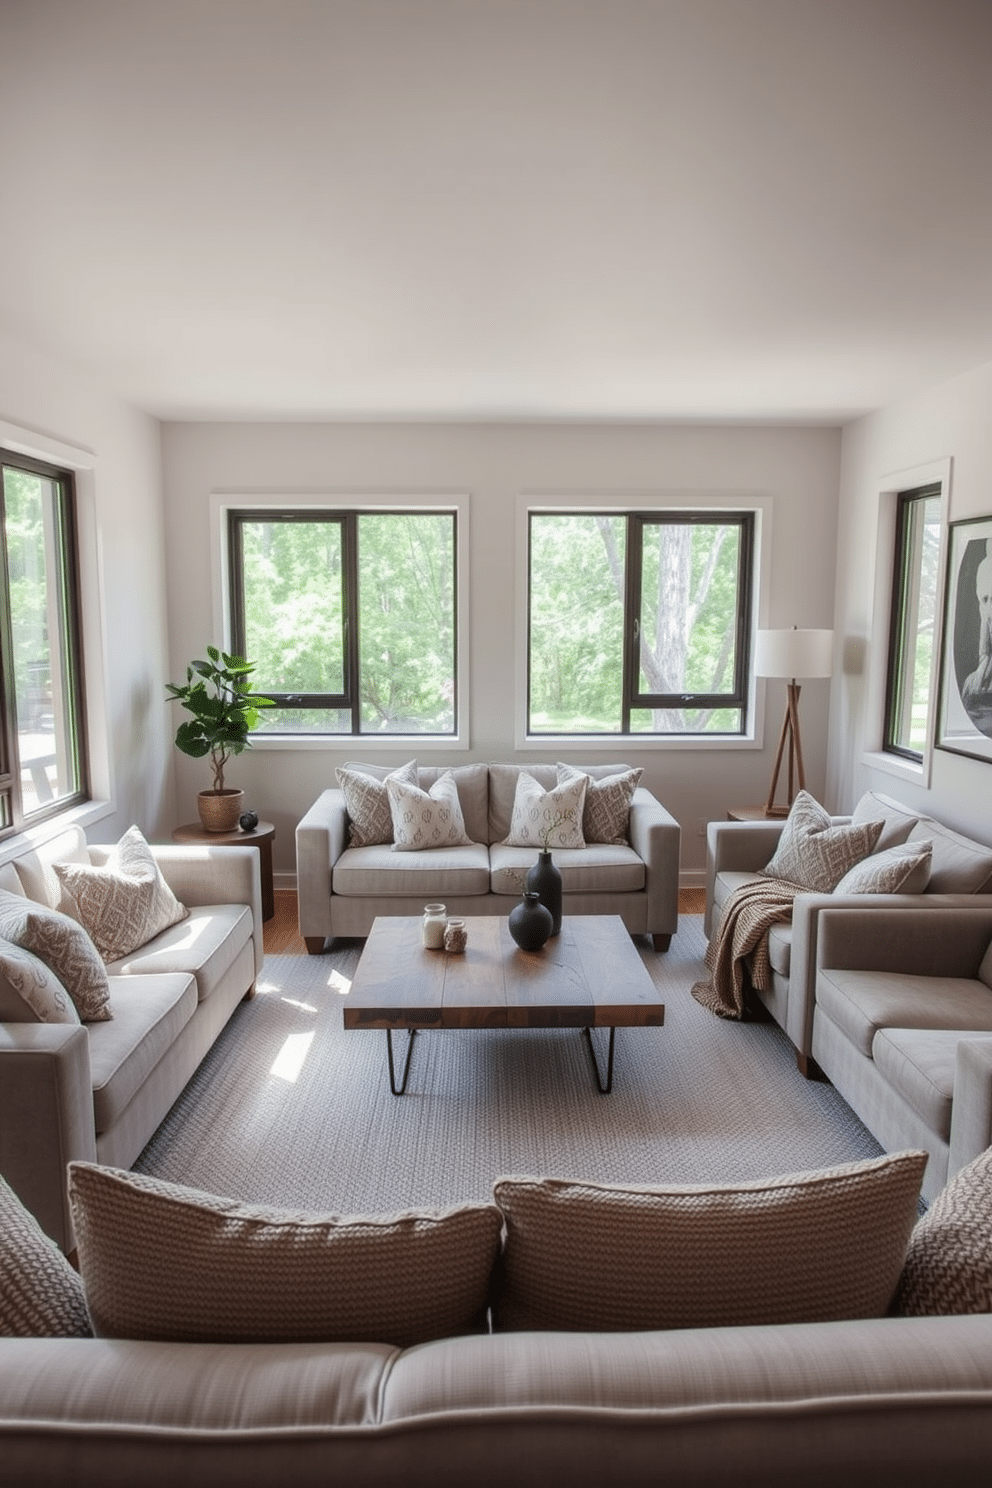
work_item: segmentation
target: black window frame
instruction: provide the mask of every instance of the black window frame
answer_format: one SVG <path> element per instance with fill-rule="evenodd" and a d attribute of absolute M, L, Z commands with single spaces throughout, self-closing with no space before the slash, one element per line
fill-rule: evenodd
<path fill-rule="evenodd" d="M 279 707 L 351 713 L 351 730 L 314 731 L 307 737 L 337 739 L 399 738 L 402 734 L 381 734 L 361 727 L 358 521 L 369 516 L 446 516 L 452 521 L 452 624 L 453 660 L 457 676 L 459 573 L 458 550 L 458 510 L 446 507 L 377 507 L 330 508 L 270 507 L 229 508 L 227 514 L 227 543 L 231 647 L 235 654 L 246 655 L 245 592 L 241 527 L 247 523 L 335 524 L 341 527 L 343 622 L 342 633 L 344 690 L 339 693 L 277 692 L 258 681 L 259 689 Z M 456 683 L 452 706 L 452 727 L 450 731 L 416 733 L 416 738 L 449 740 L 457 737 L 459 725 L 459 689 Z M 265 738 L 293 737 L 294 730 L 265 730 Z"/>
<path fill-rule="evenodd" d="M 757 524 L 754 510 L 695 509 L 691 510 L 642 509 L 618 510 L 576 507 L 550 510 L 532 509 L 528 514 L 527 553 L 527 733 L 530 738 L 577 737 L 610 738 L 625 737 L 640 741 L 655 739 L 735 739 L 747 737 L 753 634 L 753 594 Z M 620 730 L 592 734 L 589 730 L 536 732 L 532 727 L 531 629 L 532 625 L 533 519 L 558 516 L 621 517 L 627 524 L 624 567 L 624 602 Z M 739 527 L 737 608 L 734 676 L 731 691 L 720 693 L 647 693 L 639 691 L 641 580 L 643 569 L 643 544 L 645 528 L 663 525 L 722 525 Z M 634 709 L 669 710 L 740 708 L 741 726 L 736 730 L 668 731 L 631 730 L 631 714 Z"/>
<path fill-rule="evenodd" d="M 90 800 L 83 639 L 80 593 L 77 503 L 73 471 L 4 447 L 0 449 L 0 666 L 0 841 L 54 818 Z M 24 810 L 20 753 L 18 745 L 18 714 L 14 672 L 13 621 L 10 606 L 9 558 L 6 540 L 6 503 L 2 470 L 10 468 L 50 480 L 56 491 L 56 520 L 58 572 L 54 577 L 59 586 L 59 607 L 65 634 L 65 673 L 62 704 L 69 725 L 66 730 L 76 788 L 29 811 Z"/>
<path fill-rule="evenodd" d="M 911 586 L 920 577 L 911 570 L 912 551 L 910 514 L 913 508 L 942 497 L 942 483 L 937 481 L 897 492 L 887 655 L 882 748 L 884 752 L 916 764 L 922 764 L 926 749 L 916 750 L 896 741 L 895 723 L 905 685 L 905 650 Z M 933 676 L 937 663 L 937 637 L 935 632 L 931 664 L 931 697 L 933 693 Z M 928 740 L 932 735 L 933 719 L 928 717 L 927 728 Z M 940 557 L 938 553 L 938 592 L 935 596 L 935 606 L 939 600 L 939 571 Z M 935 607 L 934 626 L 939 623 Z"/>

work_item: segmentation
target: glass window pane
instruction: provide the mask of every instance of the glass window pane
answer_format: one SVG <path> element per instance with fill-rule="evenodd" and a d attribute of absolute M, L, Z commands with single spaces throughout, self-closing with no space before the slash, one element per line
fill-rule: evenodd
<path fill-rule="evenodd" d="M 622 724 L 624 585 L 627 520 L 621 516 L 568 514 L 533 514 L 530 523 L 529 652 L 529 733 L 620 733 Z"/>
<path fill-rule="evenodd" d="M 345 691 L 344 658 L 344 596 L 342 524 L 338 521 L 245 521 L 241 524 L 243 561 L 246 657 L 256 665 L 251 684 L 257 693 L 325 693 L 340 695 Z M 289 728 L 281 709 L 278 721 L 268 709 L 263 716 L 269 732 L 275 726 Z"/>
<path fill-rule="evenodd" d="M 359 669 L 361 709 L 360 724 L 362 733 L 415 733 L 452 734 L 455 730 L 455 579 L 454 556 L 455 521 L 452 513 L 361 513 L 358 518 Z"/>
<path fill-rule="evenodd" d="M 938 584 L 938 567 L 940 558 L 941 504 L 939 492 L 915 495 L 908 494 L 900 500 L 897 527 L 897 559 L 893 641 L 890 657 L 889 694 L 885 748 L 921 758 L 927 741 Z"/>
<path fill-rule="evenodd" d="M 630 733 L 713 734 L 740 735 L 743 730 L 743 710 L 738 708 L 688 709 L 647 709 L 631 708 Z"/>
<path fill-rule="evenodd" d="M 639 694 L 733 693 L 738 629 L 740 529 L 735 523 L 647 523 L 643 529 L 638 690 Z M 673 722 L 656 731 L 685 731 Z"/>
<path fill-rule="evenodd" d="M 318 709 L 295 709 L 276 706 L 261 710 L 253 734 L 266 735 L 291 734 L 303 735 L 310 734 L 351 734 L 351 712 L 347 709 L 322 708 Z"/>

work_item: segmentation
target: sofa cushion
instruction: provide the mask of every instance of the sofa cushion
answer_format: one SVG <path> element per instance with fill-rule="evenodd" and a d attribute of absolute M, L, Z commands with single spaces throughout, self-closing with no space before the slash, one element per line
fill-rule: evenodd
<path fill-rule="evenodd" d="M 107 966 L 108 973 L 113 977 L 173 973 L 191 974 L 195 978 L 198 998 L 201 1002 L 215 990 L 237 958 L 242 949 L 252 939 L 253 923 L 251 909 L 242 903 L 193 906 L 184 920 L 162 932 L 146 945 Z"/>
<path fill-rule="evenodd" d="M 910 845 L 928 840 L 932 842 L 932 858 L 928 892 L 940 894 L 992 892 L 992 847 L 986 847 L 925 816 L 914 826 L 907 840 Z"/>
<path fill-rule="evenodd" d="M 832 891 L 836 894 L 921 893 L 925 891 L 931 873 L 932 846 L 929 842 L 896 845 L 882 852 L 874 852 L 854 865 L 842 878 Z"/>
<path fill-rule="evenodd" d="M 830 816 L 808 792 L 800 791 L 796 797 L 782 831 L 776 851 L 764 870 L 765 874 L 816 892 L 830 893 L 851 867 L 871 852 L 882 830 L 882 822 L 859 824 L 833 825 Z"/>
<path fill-rule="evenodd" d="M 522 770 L 518 776 L 509 831 L 506 838 L 506 845 L 536 849 L 581 849 L 584 845 L 582 822 L 588 778 L 583 774 L 545 790 L 528 771 Z"/>
<path fill-rule="evenodd" d="M 872 1045 L 872 1058 L 889 1083 L 926 1124 L 945 1141 L 949 1142 L 957 1047 L 960 1039 L 970 1036 L 968 1030 L 883 1028 L 876 1033 Z"/>
<path fill-rule="evenodd" d="M 582 834 L 585 842 L 623 845 L 629 841 L 629 817 L 632 798 L 643 774 L 642 768 L 626 769 L 615 774 L 596 779 L 568 764 L 560 762 L 556 765 L 558 784 L 574 780 L 584 773 L 587 783 L 582 821 Z"/>
<path fill-rule="evenodd" d="M 0 1337 L 87 1337 L 92 1335 L 80 1277 L 1 1176 L 0 1179 Z"/>
<path fill-rule="evenodd" d="M 471 840 L 467 834 L 456 785 L 451 771 L 445 771 L 427 791 L 389 776 L 385 782 L 392 817 L 393 847 L 395 851 L 424 851 L 468 845 Z"/>
<path fill-rule="evenodd" d="M 625 893 L 642 891 L 645 885 L 646 869 L 644 862 L 631 847 L 622 845 L 592 844 L 578 850 L 555 850 L 553 860 L 561 875 L 563 894 L 594 893 Z M 495 844 L 490 848 L 491 888 L 493 893 L 520 896 L 526 875 L 536 862 L 533 849 L 509 847 L 504 844 Z"/>
<path fill-rule="evenodd" d="M 934 1315 L 992 1313 L 992 1148 L 988 1148 L 952 1177 L 911 1233 L 893 1311 L 901 1315 Z"/>
<path fill-rule="evenodd" d="M 24 898 L 23 885 L 13 862 L 0 864 L 0 890 L 19 895 Z"/>
<path fill-rule="evenodd" d="M 870 1058 L 875 1035 L 881 1028 L 954 1029 L 968 1028 L 977 1032 L 992 1031 L 992 992 L 978 979 L 919 975 L 896 972 L 821 968 L 817 979 L 816 1002 L 859 1052 Z"/>
<path fill-rule="evenodd" d="M 78 1024 L 80 1020 L 74 1004 L 59 980 L 45 963 L 30 952 L 5 940 L 0 940 L 0 1022 L 33 1022 Z"/>
<path fill-rule="evenodd" d="M 52 868 L 70 899 L 63 907 L 84 926 L 105 961 L 114 961 L 130 954 L 163 930 L 185 918 L 188 911 L 175 897 L 162 875 L 151 849 L 137 826 L 132 826 L 115 845 L 105 865 L 98 867 L 73 863 L 55 863 Z"/>
<path fill-rule="evenodd" d="M 0 891 L 0 936 L 29 951 L 45 963 L 62 984 L 74 1004 L 81 1022 L 95 1022 L 111 1018 L 107 972 L 101 957 L 86 931 L 71 917 L 21 896 Z"/>
<path fill-rule="evenodd" d="M 93 1164 L 72 1163 L 69 1172 L 69 1191 L 87 1303 L 95 1331 L 100 1336 L 215 1342 L 378 1342 L 406 1348 L 429 1340 L 486 1329 L 485 1318 L 490 1277 L 500 1244 L 501 1215 L 493 1205 L 467 1204 L 440 1212 L 345 1218 L 255 1206 Z"/>
<path fill-rule="evenodd" d="M 489 849 L 483 844 L 470 844 L 464 847 L 394 853 L 390 845 L 346 850 L 332 868 L 332 892 L 337 895 L 354 897 L 413 898 L 423 902 L 486 894 L 490 884 Z"/>
<path fill-rule="evenodd" d="M 865 792 L 855 806 L 850 819 L 853 825 L 862 825 L 877 821 L 882 822 L 882 829 L 875 847 L 875 852 L 883 852 L 892 847 L 905 843 L 910 833 L 919 821 L 919 813 L 912 811 L 897 801 L 880 793 L 870 790 Z"/>
<path fill-rule="evenodd" d="M 38 903 L 53 908 L 61 908 L 62 889 L 52 867 L 55 862 L 76 862 L 84 865 L 91 862 L 83 830 L 75 825 L 46 840 L 36 848 L 18 854 L 15 864 L 24 895 Z"/>
<path fill-rule="evenodd" d="M 349 821 L 349 845 L 357 847 L 392 842 L 392 820 L 385 780 L 390 775 L 412 785 L 418 784 L 416 760 L 411 760 L 405 765 L 396 769 L 353 763 L 338 767 L 335 772 L 338 783 L 343 793 Z"/>
<path fill-rule="evenodd" d="M 89 1030 L 89 1059 L 92 1084 L 95 1128 L 98 1135 L 113 1125 L 175 1041 L 183 1027 L 192 1019 L 197 1007 L 196 985 L 191 975 L 115 976 L 110 984 L 114 1017 L 112 1021 L 95 1025 Z"/>
<path fill-rule="evenodd" d="M 892 1300 L 916 1211 L 926 1154 L 906 1152 L 824 1170 L 728 1184 L 641 1188 L 530 1178 L 502 1178 L 493 1187 L 506 1227 L 501 1279 L 493 1297 L 494 1328 L 511 1331 L 531 1329 L 610 1331 L 779 1324 L 884 1315 Z"/>
<path fill-rule="evenodd" d="M 769 961 L 773 971 L 783 977 L 788 978 L 790 974 L 793 927 L 791 921 L 772 925 L 768 932 L 768 949 Z"/>

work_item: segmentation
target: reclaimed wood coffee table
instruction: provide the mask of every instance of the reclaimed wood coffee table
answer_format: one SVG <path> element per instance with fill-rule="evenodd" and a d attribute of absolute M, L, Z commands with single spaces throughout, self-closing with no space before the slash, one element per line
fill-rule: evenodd
<path fill-rule="evenodd" d="M 523 952 L 513 942 L 505 917 L 474 917 L 467 920 L 468 942 L 465 952 L 455 954 L 423 948 L 421 918 L 376 917 L 343 1006 L 344 1029 L 386 1030 L 390 1086 L 394 1096 L 405 1093 L 415 1035 L 420 1029 L 576 1027 L 582 1029 L 590 1051 L 597 1088 L 606 1095 L 612 1088 L 616 1027 L 662 1026 L 665 1007 L 619 915 L 566 917 L 560 933 L 539 952 Z M 410 1030 L 401 1082 L 397 1086 L 391 1034 L 398 1029 Z M 591 1028 L 609 1028 L 606 1078 L 602 1078 L 591 1036 Z"/>

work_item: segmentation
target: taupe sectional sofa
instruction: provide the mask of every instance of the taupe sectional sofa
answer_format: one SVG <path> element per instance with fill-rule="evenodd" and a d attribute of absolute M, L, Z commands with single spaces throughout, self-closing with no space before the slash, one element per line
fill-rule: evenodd
<path fill-rule="evenodd" d="M 69 1024 L 38 1022 L 25 1010 L 23 1020 L 0 1022 L 0 1172 L 55 1242 L 68 1252 L 74 1244 L 66 1194 L 66 1165 L 75 1158 L 128 1167 L 142 1151 L 240 1001 L 253 987 L 263 961 L 260 877 L 257 852 L 250 847 L 164 846 L 152 848 L 163 877 L 190 914 L 127 957 L 109 965 L 111 1020 Z M 104 864 L 112 848 L 87 845 L 81 829 L 74 828 L 0 865 L 0 888 L 54 909 L 61 902 L 52 863 Z"/>
<path fill-rule="evenodd" d="M 520 895 L 523 876 L 536 860 L 535 850 L 507 846 L 518 775 L 525 769 L 546 790 L 556 786 L 556 766 L 475 763 L 452 768 L 470 845 L 422 851 L 394 852 L 389 844 L 350 848 L 345 797 L 340 789 L 325 790 L 299 823 L 296 833 L 297 876 L 300 930 L 311 953 L 320 953 L 329 937 L 367 937 L 376 915 L 419 915 L 426 901 L 443 901 L 450 915 L 508 914 Z M 562 875 L 565 914 L 619 914 L 630 933 L 651 935 L 656 949 L 665 950 L 678 926 L 680 825 L 646 788 L 639 786 L 634 793 L 629 820 L 629 842 L 622 845 L 591 843 L 580 849 L 554 850 L 553 858 Z M 449 767 L 419 766 L 419 787 L 429 789 Z M 617 765 L 575 766 L 597 781 L 629 767 Z M 381 781 L 393 767 L 365 765 L 359 767 Z"/>

